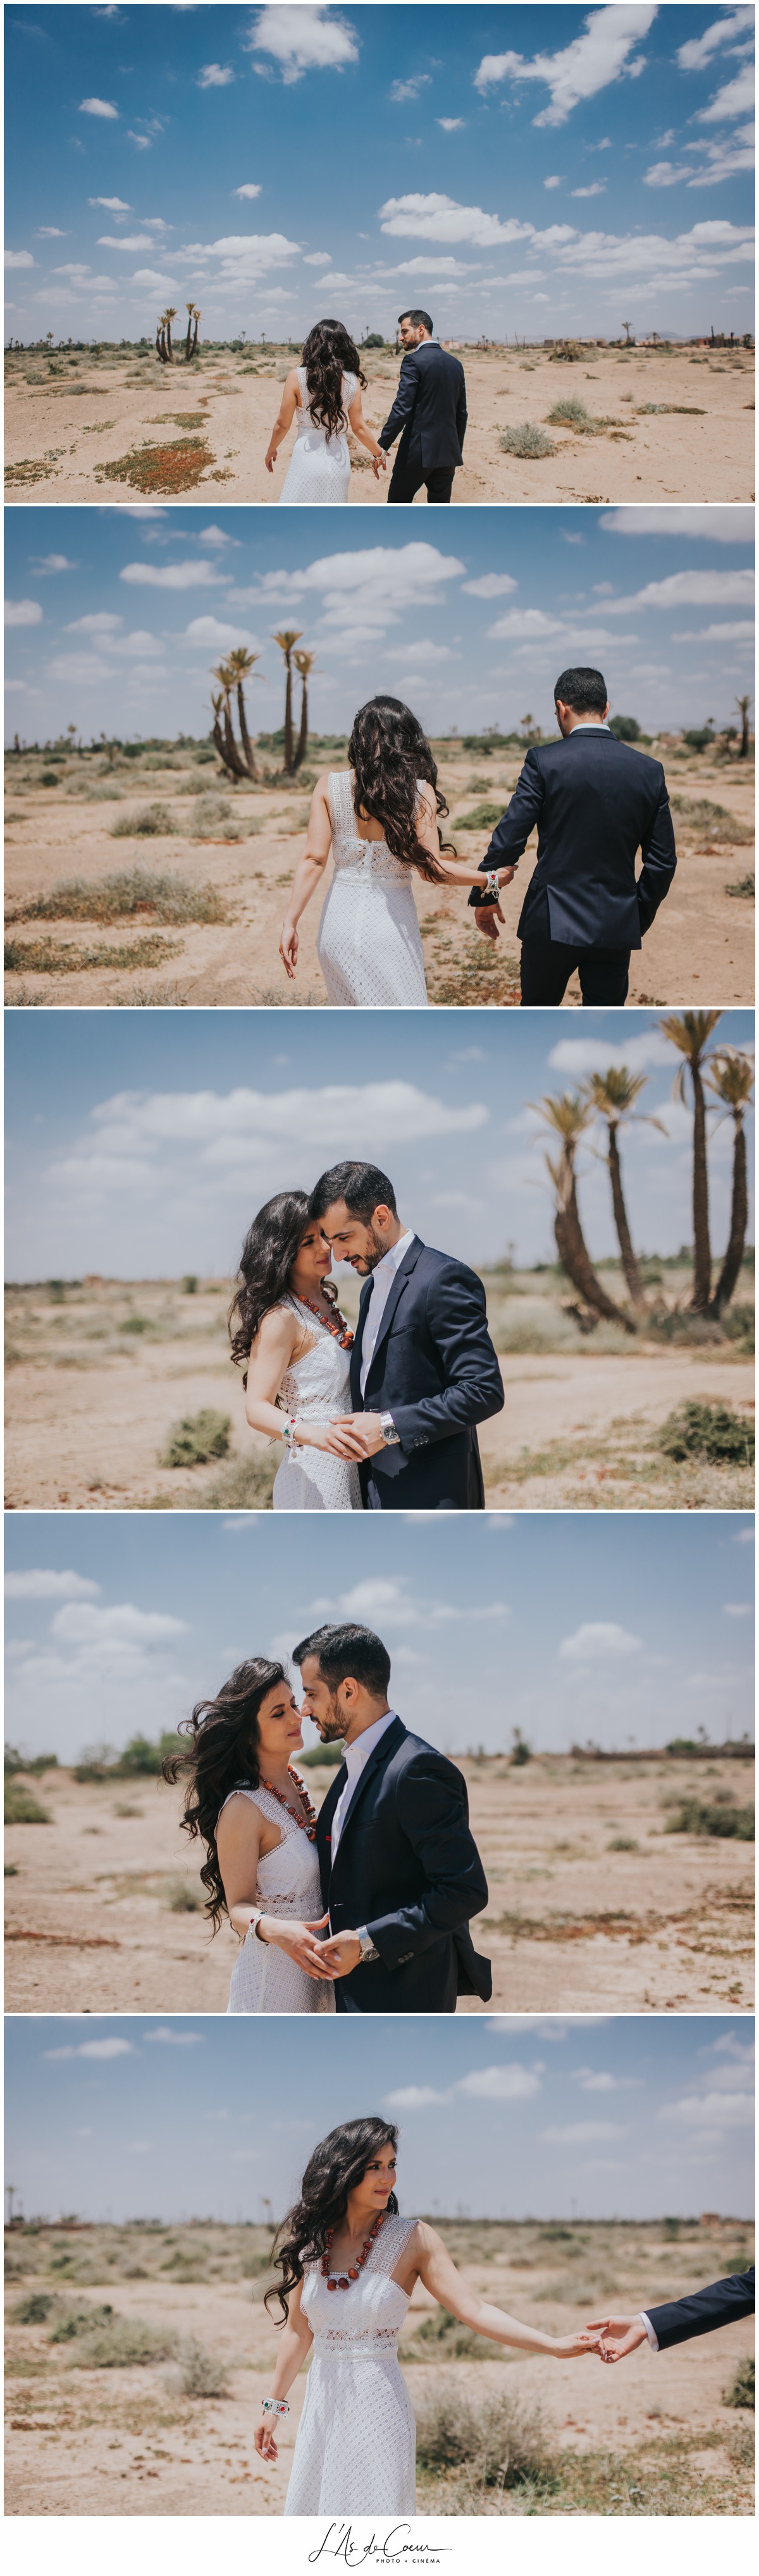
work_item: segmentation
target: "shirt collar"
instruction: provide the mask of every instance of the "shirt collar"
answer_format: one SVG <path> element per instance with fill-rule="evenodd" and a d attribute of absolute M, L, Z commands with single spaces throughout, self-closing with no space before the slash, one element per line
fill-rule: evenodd
<path fill-rule="evenodd" d="M 411 1244 L 415 1238 L 413 1229 L 406 1229 L 397 1240 L 395 1244 L 391 1246 L 378 1263 L 372 1276 L 376 1276 L 379 1271 L 386 1271 L 395 1272 L 398 1268 Z"/>
<path fill-rule="evenodd" d="M 610 725 L 608 720 L 592 720 L 578 725 L 572 728 L 572 733 L 580 733 L 592 730 L 601 730 L 610 731 Z"/>
<path fill-rule="evenodd" d="M 395 1712 L 388 1711 L 361 1733 L 354 1743 L 345 1749 L 344 1758 L 349 1777 L 353 1778 L 359 1774 L 386 1730 L 395 1720 Z"/>

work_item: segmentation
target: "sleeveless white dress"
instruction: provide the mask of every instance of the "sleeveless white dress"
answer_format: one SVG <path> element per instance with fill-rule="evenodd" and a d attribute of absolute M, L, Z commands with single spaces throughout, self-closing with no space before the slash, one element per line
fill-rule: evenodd
<path fill-rule="evenodd" d="M 289 1295 L 281 1302 L 295 1313 L 313 1338 L 311 1346 L 285 1373 L 280 1391 L 285 1411 L 302 1423 L 310 1418 L 321 1425 L 353 1411 L 350 1387 L 350 1351 L 342 1348 L 336 1336 L 294 1296 Z M 358 1465 L 299 1442 L 281 1463 L 274 1481 L 273 1511 L 362 1511 Z"/>
<path fill-rule="evenodd" d="M 347 2292 L 329 2291 L 318 2264 L 307 2265 L 301 2303 L 315 2341 L 284 2510 L 285 2516 L 415 2514 L 415 2418 L 397 2357 L 397 2338 L 408 2308 L 408 2295 L 390 2277 L 417 2222 L 391 2215 L 386 2218 L 358 2280 Z"/>
<path fill-rule="evenodd" d="M 346 430 L 342 429 L 330 436 L 323 424 L 314 420 L 310 410 L 305 366 L 298 369 L 299 399 L 296 414 L 296 440 L 284 486 L 279 496 L 279 504 L 303 505 L 347 503 L 351 464 Z M 348 372 L 342 379 L 342 402 L 346 419 L 357 389 L 357 376 Z"/>
<path fill-rule="evenodd" d="M 245 1794 L 268 1822 L 279 1826 L 283 1840 L 277 1848 L 259 1859 L 255 1903 L 270 1916 L 308 1921 L 319 1920 L 323 1910 L 316 1846 L 268 1790 L 259 1785 L 255 1790 L 241 1789 L 229 1794 Z M 277 1947 L 261 1942 L 250 1930 L 240 1948 L 232 1973 L 227 2013 L 233 2015 L 296 2014 L 335 2012 L 334 1986 L 313 1980 Z"/>
<path fill-rule="evenodd" d="M 411 867 L 391 854 L 384 839 L 362 840 L 358 835 L 351 770 L 328 775 L 334 873 L 321 916 L 316 950 L 332 1006 L 370 1008 L 428 1008 L 422 944 L 414 899 Z"/>

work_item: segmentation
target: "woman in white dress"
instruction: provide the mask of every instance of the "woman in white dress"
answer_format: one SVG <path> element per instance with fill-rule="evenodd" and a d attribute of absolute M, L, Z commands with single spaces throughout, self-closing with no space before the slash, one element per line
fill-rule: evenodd
<path fill-rule="evenodd" d="M 300 2197 L 280 2228 L 273 2253 L 283 2281 L 266 2299 L 278 2298 L 284 2317 L 280 2348 L 254 2447 L 264 2461 L 276 2459 L 275 2422 L 288 2413 L 287 2394 L 308 2355 L 313 2352 L 284 2510 L 286 2516 L 415 2514 L 415 2419 L 397 2356 L 397 2339 L 418 2279 L 448 2313 L 498 2345 L 568 2359 L 598 2349 L 601 2335 L 586 2332 L 560 2339 L 532 2330 L 479 2296 L 462 2280 L 439 2234 L 426 2222 L 400 2218 L 394 2192 L 398 2129 L 378 2118 L 364 2118 L 337 2128 L 315 2148 L 303 2177 Z"/>
<path fill-rule="evenodd" d="M 331 849 L 335 868 L 320 919 L 317 952 L 332 1006 L 369 1008 L 428 1007 L 423 952 L 413 892 L 413 871 L 435 885 L 494 890 L 514 872 L 506 867 L 485 878 L 471 864 L 457 862 L 452 844 L 440 842 L 439 819 L 448 813 L 430 746 L 415 715 L 400 701 L 383 693 L 363 706 L 355 717 L 345 771 L 321 774 L 314 788 L 305 850 L 297 865 L 280 943 L 280 954 L 288 979 L 295 980 L 299 943 L 297 922 L 324 875 Z"/>
<path fill-rule="evenodd" d="M 332 1256 L 317 1221 L 309 1220 L 307 1196 L 301 1191 L 282 1191 L 259 1211 L 243 1244 L 238 1284 L 229 1317 L 233 1360 L 243 1364 L 247 1419 L 251 1427 L 286 1445 L 286 1454 L 274 1480 L 273 1511 L 360 1511 L 362 1507 L 358 1468 L 335 1423 L 351 1411 L 350 1358 L 353 1336 L 338 1309 L 329 1276 Z"/>
<path fill-rule="evenodd" d="M 282 1662 L 257 1656 L 236 1669 L 213 1700 L 199 1702 L 185 1728 L 187 1749 L 163 1762 L 164 1778 L 186 1784 L 182 1828 L 205 1845 L 206 1859 L 200 1874 L 207 1891 L 206 1912 L 215 1934 L 225 1914 L 240 1944 L 232 1975 L 228 2011 L 232 2014 L 297 2014 L 335 2010 L 333 1978 L 321 1955 L 319 1935 L 328 1927 L 321 1910 L 320 1876 L 315 1844 L 315 1811 L 292 1758 L 303 1743 L 300 1712 Z"/>
<path fill-rule="evenodd" d="M 288 505 L 335 505 L 347 502 L 351 468 L 347 429 L 370 455 L 375 479 L 386 470 L 386 456 L 362 417 L 361 390 L 368 382 L 361 369 L 359 354 L 347 330 L 337 321 L 328 318 L 315 325 L 304 344 L 301 365 L 288 372 L 265 460 L 267 472 L 272 473 L 280 445 L 296 418 L 296 442 L 279 502 Z"/>

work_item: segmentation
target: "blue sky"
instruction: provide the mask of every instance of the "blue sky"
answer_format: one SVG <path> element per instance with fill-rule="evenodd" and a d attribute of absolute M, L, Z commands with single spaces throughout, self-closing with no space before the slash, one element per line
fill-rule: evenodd
<path fill-rule="evenodd" d="M 734 697 L 752 685 L 753 510 L 736 507 L 522 508 L 452 512 L 441 542 L 413 541 L 386 517 L 378 544 L 376 512 L 321 513 L 317 538 L 308 537 L 302 517 L 243 508 L 36 509 L 6 512 L 7 734 L 43 740 L 74 722 L 82 736 L 208 730 L 212 664 L 235 642 L 260 650 L 264 686 L 250 685 L 250 722 L 270 731 L 282 720 L 282 661 L 271 628 L 297 620 L 318 663 L 310 686 L 315 729 L 349 731 L 357 701 L 381 684 L 405 695 L 433 733 L 454 723 L 463 733 L 493 723 L 512 730 L 529 710 L 549 731 L 553 724 L 553 686 L 561 666 L 578 657 L 602 665 L 615 711 L 635 714 L 647 730 L 731 719 Z"/>
<path fill-rule="evenodd" d="M 6 2020 L 8 2147 L 6 2168 L 29 2216 L 75 2212 L 90 2220 L 132 2217 L 250 2219 L 284 2215 L 314 2143 L 340 2121 L 373 2112 L 400 2121 L 399 2198 L 402 2212 L 524 2217 L 635 2218 L 697 2214 L 703 2207 L 744 2218 L 752 2212 L 752 2023 L 714 2016 L 591 2020 L 372 2020 L 371 2028 L 339 2018 L 301 2023 L 295 2049 L 286 2020 L 262 2021 L 254 2046 L 229 2019 L 60 2018 Z M 648 2296 L 666 2295 L 667 2283 L 656 2278 Z"/>
<path fill-rule="evenodd" d="M 753 1522 L 743 1515 L 490 1515 L 483 1531 L 418 1517 L 397 1528 L 391 1518 L 341 1527 L 338 1566 L 332 1530 L 309 1526 L 307 1555 L 299 1556 L 293 1532 L 265 1515 L 185 1515 L 18 1515 L 6 1530 L 7 1737 L 31 1753 L 53 1750 L 66 1762 L 105 1736 L 119 1748 L 138 1728 L 154 1737 L 216 1691 L 235 1664 L 260 1651 L 285 1656 L 322 1619 L 359 1618 L 382 1633 L 392 1657 L 391 1701 L 407 1723 L 445 1751 L 508 1750 L 517 1724 L 538 1750 L 562 1751 L 588 1735 L 608 1749 L 660 1744 L 703 1723 L 713 1741 L 753 1731 L 752 1654 Z M 317 1742 L 307 1721 L 304 1741 Z"/>
<path fill-rule="evenodd" d="M 153 329 L 161 305 L 199 299 L 207 336 L 299 334 L 327 306 L 353 326 L 392 330 L 404 298 L 429 304 L 441 333 L 541 336 L 568 329 L 619 337 L 626 315 L 640 329 L 687 334 L 714 327 L 751 328 L 751 8 L 627 5 L 571 6 L 330 7 L 15 7 L 8 18 L 10 260 L 8 330 L 20 335 L 133 336 Z"/>
<path fill-rule="evenodd" d="M 309 1014 L 232 1011 L 96 1012 L 56 1011 L 5 1014 L 9 1138 L 7 1274 L 12 1279 L 83 1276 L 180 1277 L 187 1271 L 234 1275 L 242 1237 L 257 1207 L 282 1185 L 312 1187 L 322 1169 L 340 1156 L 368 1156 L 391 1173 L 402 1215 L 430 1241 L 477 1263 L 500 1257 L 511 1243 L 517 1260 L 554 1258 L 552 1202 L 543 1159 L 545 1133 L 531 1105 L 545 1092 L 574 1088 L 589 1070 L 617 1061 L 650 1075 L 640 1107 L 662 1119 L 666 1133 L 640 1123 L 625 1130 L 623 1155 L 633 1233 L 640 1250 L 667 1252 L 690 1240 L 691 1117 L 671 1096 L 677 1057 L 652 1012 L 585 1011 L 580 1024 L 564 1013 L 394 1013 L 320 1015 L 316 1047 Z M 588 1239 L 597 1259 L 615 1250 L 606 1171 L 591 1150 L 580 1159 L 580 1198 Z M 732 1128 L 711 1119 L 710 1174 L 714 1249 L 724 1246 L 729 1216 Z M 737 1046 L 753 1047 L 753 1014 L 735 1010 L 722 1015 L 719 1036 Z"/>

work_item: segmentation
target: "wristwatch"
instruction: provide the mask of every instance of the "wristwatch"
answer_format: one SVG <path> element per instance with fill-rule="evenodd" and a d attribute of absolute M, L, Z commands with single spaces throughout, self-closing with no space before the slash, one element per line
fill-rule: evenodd
<path fill-rule="evenodd" d="M 356 1935 L 360 1946 L 360 1959 L 362 1964 L 379 1959 L 380 1955 L 368 1932 L 367 1927 L 357 1927 Z"/>
<path fill-rule="evenodd" d="M 380 1421 L 384 1442 L 386 1446 L 400 1445 L 400 1435 L 397 1430 L 391 1412 L 387 1411 L 380 1414 Z"/>

